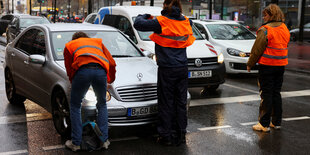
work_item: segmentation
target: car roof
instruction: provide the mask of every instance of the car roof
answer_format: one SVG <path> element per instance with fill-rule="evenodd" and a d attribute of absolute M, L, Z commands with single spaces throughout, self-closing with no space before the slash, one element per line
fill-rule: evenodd
<path fill-rule="evenodd" d="M 104 25 L 90 24 L 72 23 L 58 23 L 54 24 L 37 24 L 33 26 L 43 26 L 49 29 L 49 31 L 57 32 L 58 31 L 81 31 L 98 30 L 103 30 L 114 31 L 118 31 L 118 30 L 110 26 Z"/>
<path fill-rule="evenodd" d="M 213 20 L 205 19 L 202 19 L 198 20 L 191 20 L 194 22 L 204 24 L 238 24 L 241 25 L 239 23 L 235 21 L 231 21 L 219 20 Z"/>
<path fill-rule="evenodd" d="M 112 9 L 112 14 L 114 9 L 116 12 L 116 10 L 124 12 L 129 15 L 132 16 L 136 16 L 140 14 L 144 14 L 147 13 L 153 15 L 160 15 L 162 9 L 161 7 L 151 6 L 115 6 L 111 7 L 106 7 L 102 8 L 98 11 L 99 13 L 101 9 L 103 9 L 107 8 Z"/>

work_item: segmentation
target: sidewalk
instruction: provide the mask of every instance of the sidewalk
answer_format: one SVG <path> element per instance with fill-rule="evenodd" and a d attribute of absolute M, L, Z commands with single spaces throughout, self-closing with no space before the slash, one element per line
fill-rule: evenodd
<path fill-rule="evenodd" d="M 290 42 L 288 48 L 288 64 L 286 67 L 287 70 L 304 73 L 310 74 L 310 43 L 306 42 L 302 43 L 304 44 L 300 44 L 297 42 Z"/>

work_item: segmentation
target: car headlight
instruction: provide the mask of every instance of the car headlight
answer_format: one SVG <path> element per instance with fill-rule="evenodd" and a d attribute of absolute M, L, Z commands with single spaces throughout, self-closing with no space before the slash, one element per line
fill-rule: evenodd
<path fill-rule="evenodd" d="M 224 61 L 224 57 L 222 53 L 221 52 L 218 56 L 218 63 L 223 63 Z"/>
<path fill-rule="evenodd" d="M 97 101 L 97 98 L 93 90 L 94 89 L 89 89 L 86 94 L 85 97 L 85 99 L 91 102 L 93 102 Z M 111 100 L 111 96 L 109 92 L 107 90 L 106 93 L 106 102 L 110 101 Z"/>
<path fill-rule="evenodd" d="M 246 57 L 246 53 L 243 52 L 239 50 L 231 48 L 227 48 L 227 52 L 229 55 L 242 57 Z"/>

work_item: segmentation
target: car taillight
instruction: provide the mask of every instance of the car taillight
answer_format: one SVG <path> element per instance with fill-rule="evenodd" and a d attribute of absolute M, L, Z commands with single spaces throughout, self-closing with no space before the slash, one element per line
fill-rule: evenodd
<path fill-rule="evenodd" d="M 140 48 L 141 51 L 146 51 L 142 48 Z"/>

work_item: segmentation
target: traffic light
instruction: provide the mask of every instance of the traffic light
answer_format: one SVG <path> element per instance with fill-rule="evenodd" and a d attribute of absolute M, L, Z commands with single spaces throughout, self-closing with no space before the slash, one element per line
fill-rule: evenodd
<path fill-rule="evenodd" d="M 37 0 L 38 3 L 43 3 L 47 0 Z"/>

